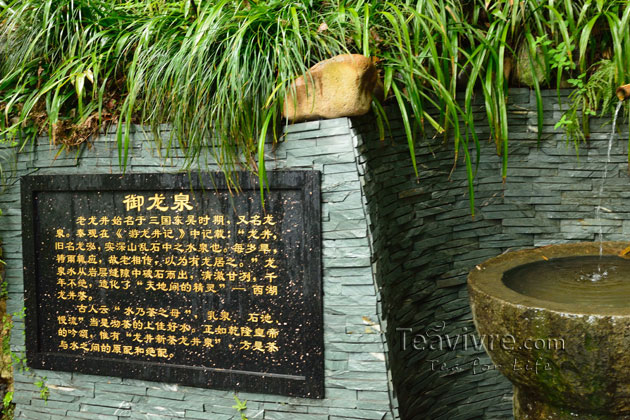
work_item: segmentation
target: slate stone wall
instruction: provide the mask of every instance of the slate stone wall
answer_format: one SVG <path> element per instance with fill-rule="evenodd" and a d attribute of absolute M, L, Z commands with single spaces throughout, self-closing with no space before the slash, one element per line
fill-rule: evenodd
<path fill-rule="evenodd" d="M 628 127 L 623 125 L 613 145 L 607 178 L 603 186 L 601 220 L 595 220 L 595 208 L 600 202 L 599 192 L 604 174 L 610 125 L 603 125 L 612 118 L 591 120 L 592 133 L 588 144 L 579 146 L 579 161 L 573 144 L 568 144 L 562 131 L 553 128 L 562 115 L 555 90 L 544 92 L 545 120 L 541 143 L 537 144 L 536 103 L 532 92 L 521 88 L 510 91 L 508 111 L 510 122 L 509 164 L 507 182 L 502 184 L 500 162 L 494 143 L 488 141 L 489 128 L 483 104 L 477 105 L 475 117 L 483 152 L 475 182 L 475 219 L 471 218 L 463 159 L 454 170 L 452 139 L 430 138 L 415 149 L 421 180 L 416 182 L 401 121 L 392 113 L 392 137 L 380 142 L 376 127 L 369 117 L 354 121 L 354 127 L 364 140 L 361 149 L 366 165 L 366 194 L 370 213 L 375 257 L 374 265 L 382 297 L 391 368 L 402 420 L 512 419 L 511 384 L 496 371 L 482 349 L 475 348 L 472 338 L 473 326 L 466 288 L 466 274 L 477 264 L 508 250 L 559 243 L 595 240 L 601 227 L 605 240 L 630 240 L 630 180 L 628 176 Z M 562 92 L 564 108 L 567 104 L 566 92 Z M 421 334 L 413 349 L 413 336 Z"/>
<path fill-rule="evenodd" d="M 471 219 L 468 207 L 467 183 L 462 160 L 453 171 L 452 142 L 436 137 L 416 147 L 421 181 L 416 183 L 401 123 L 392 113 L 392 137 L 381 143 L 371 117 L 303 123 L 287 127 L 286 141 L 268 155 L 268 168 L 315 169 L 323 171 L 323 249 L 326 399 L 312 400 L 259 394 L 237 393 L 248 402 L 247 418 L 284 420 L 395 419 L 399 402 L 401 419 L 446 420 L 511 418 L 511 385 L 491 367 L 489 358 L 472 342 L 473 330 L 465 283 L 466 274 L 474 265 L 507 250 L 565 242 L 595 240 L 601 226 L 606 240 L 630 239 L 630 191 L 627 167 L 627 125 L 615 141 L 603 191 L 601 221 L 595 220 L 610 128 L 601 124 L 608 120 L 592 120 L 591 141 L 579 148 L 580 160 L 559 130 L 553 128 L 562 113 L 554 91 L 545 92 L 545 124 L 540 145 L 536 141 L 536 120 L 534 96 L 527 90 L 511 90 L 508 110 L 510 118 L 510 155 L 508 181 L 503 185 L 494 144 L 487 142 L 489 129 L 482 104 L 476 109 L 477 131 L 482 141 L 482 158 L 476 180 L 476 218 Z M 48 371 L 16 372 L 16 417 L 26 419 L 237 419 L 232 392 L 190 388 L 170 384 Z M 89 150 L 84 150 L 79 158 L 63 153 L 58 157 L 45 138 L 19 156 L 16 174 L 45 173 L 50 174 L 121 173 L 112 133 L 100 137 Z M 8 312 L 18 312 L 22 309 L 21 228 L 18 184 L 13 183 L 0 198 L 0 234 L 3 238 L 9 288 Z M 128 172 L 172 172 L 182 167 L 182 158 L 162 159 L 144 133 L 136 132 Z M 18 355 L 24 349 L 23 322 L 17 318 L 11 346 Z M 33 383 L 43 376 L 49 393 L 47 403 Z M 392 397 L 388 377 L 388 363 L 397 397 Z M 416 339 L 417 349 L 413 347 L 413 335 L 420 334 L 427 342 Z M 372 272 L 377 280 L 376 292 Z"/>
<path fill-rule="evenodd" d="M 300 124 L 287 127 L 285 141 L 274 151 L 268 151 L 268 169 L 313 169 L 322 171 L 324 331 L 325 341 L 325 399 L 318 400 L 249 393 L 238 393 L 239 399 L 247 401 L 246 416 L 250 419 L 289 420 L 326 420 L 359 419 L 392 420 L 397 417 L 395 400 L 392 396 L 386 363 L 386 348 L 380 316 L 380 304 L 371 269 L 368 218 L 362 194 L 355 140 L 347 118 Z M 220 420 L 241 418 L 234 408 L 233 392 L 184 387 L 172 384 L 51 371 L 20 372 L 15 370 L 15 388 L 16 418 L 32 420 L 94 419 L 105 420 L 134 419 L 197 419 Z M 27 146 L 17 162 L 17 176 L 32 174 L 67 174 L 120 173 L 115 137 L 111 132 L 96 140 L 91 148 L 83 150 L 79 156 L 63 153 L 57 156 L 57 148 L 50 146 L 47 139 L 40 139 L 36 146 Z M 8 312 L 20 312 L 23 306 L 23 291 L 20 200 L 18 177 L 13 177 L 7 190 L 0 197 L 0 208 L 3 212 L 0 222 L 0 235 L 3 239 L 9 295 Z M 183 161 L 173 149 L 174 158 L 163 160 L 145 133 L 138 130 L 134 135 L 127 172 L 172 172 L 182 169 Z M 24 322 L 16 317 L 11 341 L 12 350 L 18 355 L 24 351 Z M 44 388 L 34 385 L 43 378 Z M 42 394 L 43 389 L 48 391 L 47 401 Z"/>

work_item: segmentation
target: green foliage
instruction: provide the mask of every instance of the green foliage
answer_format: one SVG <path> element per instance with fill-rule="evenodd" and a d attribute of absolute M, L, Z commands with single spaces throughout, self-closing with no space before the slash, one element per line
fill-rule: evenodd
<path fill-rule="evenodd" d="M 197 4 L 186 1 L 117 1 L 34 0 L 13 2 L 0 17 L 5 20 L 0 37 L 0 45 L 5 45 L 5 59 L 0 64 L 0 102 L 4 103 L 4 133 L 9 136 L 29 136 L 46 130 L 54 141 L 69 145 L 76 145 L 95 132 L 99 121 L 119 121 L 118 140 L 121 166 L 127 163 L 131 123 L 138 122 L 149 125 L 167 152 L 177 141 L 185 150 L 190 162 L 210 154 L 228 173 L 242 165 L 256 166 L 255 155 L 267 111 L 277 118 L 288 83 L 313 63 L 345 51 L 344 40 L 329 35 L 330 31 L 318 31 L 319 25 L 327 19 L 329 11 L 308 1 L 288 2 L 278 0 L 254 2 L 210 1 Z M 173 126 L 172 136 L 161 140 L 159 127 L 165 122 Z M 344 32 L 347 22 L 338 21 L 338 30 Z"/>
<path fill-rule="evenodd" d="M 13 326 L 13 319 L 24 319 L 25 315 L 25 306 L 19 312 L 15 312 L 11 314 L 4 314 L 2 320 L 2 335 L 3 339 L 2 343 L 3 355 L 9 355 L 12 360 L 12 368 L 18 369 L 22 373 L 28 372 L 30 370 L 26 363 L 26 358 L 24 352 L 18 353 L 11 350 L 10 343 L 10 337 Z"/>
<path fill-rule="evenodd" d="M 630 64 L 630 28 L 627 24 L 630 8 L 625 1 L 596 2 L 542 1 L 537 0 L 484 2 L 471 0 L 462 2 L 442 0 L 435 2 L 424 1 L 384 3 L 379 12 L 372 12 L 381 42 L 377 44 L 382 58 L 386 92 L 393 92 L 402 113 L 412 155 L 414 132 L 423 130 L 427 121 L 437 133 L 448 133 L 455 143 L 455 165 L 462 155 L 471 186 L 475 173 L 473 161 L 479 163 L 479 140 L 475 131 L 473 113 L 473 97 L 481 93 L 491 130 L 490 135 L 503 159 L 502 176 L 507 177 L 509 143 L 507 109 L 507 88 L 513 80 L 513 68 L 520 66 L 516 52 L 525 47 L 531 68 L 540 68 L 543 74 L 543 83 L 533 78 L 538 114 L 538 133 L 542 133 L 543 115 L 541 85 L 560 88 L 566 79 L 609 56 L 615 57 L 612 84 L 621 84 L 626 78 Z M 579 138 L 581 128 L 567 115 L 562 124 L 573 138 Z M 474 195 L 471 187 L 469 192 L 472 212 Z M 608 89 L 608 98 L 612 98 L 614 89 Z M 430 118 L 437 112 L 440 119 Z M 598 106 L 590 100 L 589 107 Z"/>
<path fill-rule="evenodd" d="M 1 420 L 9 420 L 13 419 L 14 408 L 13 399 L 13 391 L 8 391 L 3 398 L 3 405 L 1 413 Z"/>
<path fill-rule="evenodd" d="M 234 408 L 240 415 L 242 420 L 248 420 L 244 413 L 244 412 L 247 408 L 246 405 L 247 401 L 242 401 L 236 396 L 238 395 L 234 395 L 234 400 L 235 398 L 236 404 L 231 408 Z"/>
<path fill-rule="evenodd" d="M 42 377 L 40 378 L 39 378 L 34 382 L 35 386 L 39 388 L 40 396 L 40 398 L 47 402 L 49 394 L 49 389 L 45 382 L 47 378 L 46 377 Z"/>
<path fill-rule="evenodd" d="M 290 82 L 317 62 L 343 52 L 358 53 L 373 57 L 382 72 L 386 96 L 400 109 L 414 167 L 418 174 L 414 150 L 420 138 L 430 131 L 454 142 L 454 166 L 463 160 L 470 184 L 471 212 L 473 208 L 473 181 L 481 147 L 473 117 L 475 97 L 481 97 L 491 129 L 490 136 L 503 160 L 502 176 L 506 178 L 509 147 L 507 107 L 508 86 L 512 85 L 521 50 L 531 68 L 540 68 L 544 77 L 533 80 L 538 114 L 538 132 L 542 132 L 543 112 L 542 87 L 561 87 L 584 74 L 583 83 L 593 76 L 603 59 L 611 62 L 613 86 L 626 83 L 630 64 L 630 9 L 627 0 L 595 1 L 525 0 L 521 1 L 449 0 L 333 0 L 319 3 L 311 0 L 208 0 L 14 0 L 0 9 L 0 137 L 22 143 L 42 132 L 64 147 L 80 145 L 103 124 L 117 122 L 120 165 L 127 165 L 132 123 L 148 124 L 166 155 L 175 144 L 184 148 L 189 163 L 214 158 L 228 174 L 243 166 L 258 172 L 263 185 L 265 178 L 263 147 L 269 134 L 277 141 L 276 127 Z M 570 114 L 560 124 L 578 141 L 583 127 Z M 383 107 L 374 103 L 382 138 L 386 135 Z M 172 135 L 160 139 L 160 124 L 172 125 Z"/>
<path fill-rule="evenodd" d="M 569 96 L 571 103 L 569 108 L 563 115 L 556 125 L 555 128 L 564 128 L 567 135 L 567 141 L 573 142 L 577 153 L 579 143 L 585 141 L 589 132 L 589 117 L 598 115 L 598 110 L 600 116 L 611 111 L 613 107 L 613 102 L 617 102 L 617 98 L 610 93 L 615 91 L 615 63 L 609 60 L 603 60 L 592 67 L 590 77 L 585 73 L 580 74 L 577 78 L 567 80 L 575 88 Z"/>
<path fill-rule="evenodd" d="M 10 346 L 10 334 L 13 326 L 12 317 L 7 314 L 2 314 L 2 319 L 0 325 L 0 335 L 2 342 L 2 353 L 0 357 L 0 369 L 5 377 L 12 372 L 12 354 Z M 9 420 L 13 418 L 13 412 L 14 408 L 13 399 L 13 391 L 7 391 L 3 398 L 3 404 L 0 418 L 3 420 Z"/>
<path fill-rule="evenodd" d="M 25 354 L 23 352 L 17 353 L 12 350 L 10 344 L 10 338 L 13 327 L 13 319 L 23 319 L 25 315 L 25 306 L 20 311 L 9 314 L 3 314 L 0 326 L 0 336 L 2 340 L 2 354 L 1 367 L 3 371 L 16 369 L 23 373 L 28 373 L 33 380 L 35 385 L 39 390 L 40 398 L 47 402 L 50 391 L 46 383 L 46 377 L 39 377 L 27 367 Z M 13 417 L 14 406 L 13 401 L 14 391 L 8 391 L 3 398 L 3 405 L 0 420 L 11 420 Z"/>
<path fill-rule="evenodd" d="M 7 314 L 2 315 L 2 321 L 0 325 L 1 330 L 2 344 L 2 353 L 5 355 L 10 354 L 11 351 L 10 346 L 10 335 L 12 327 L 12 322 L 11 317 Z"/>
<path fill-rule="evenodd" d="M 5 410 L 12 402 L 13 398 L 13 392 L 7 392 L 3 398 L 3 406 Z"/>

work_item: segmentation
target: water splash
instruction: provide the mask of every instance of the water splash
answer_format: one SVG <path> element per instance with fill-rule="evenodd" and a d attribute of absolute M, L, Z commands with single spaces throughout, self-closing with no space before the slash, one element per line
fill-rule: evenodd
<path fill-rule="evenodd" d="M 616 127 L 618 115 L 624 102 L 619 101 L 615 110 L 613 120 L 611 132 L 609 139 L 607 153 L 607 157 L 604 169 L 604 174 L 601 181 L 599 192 L 599 200 L 595 214 L 595 223 L 599 225 L 599 232 L 598 236 L 599 240 L 599 256 L 602 257 L 603 253 L 603 228 L 600 222 L 600 212 L 602 208 L 602 201 L 604 185 L 607 177 L 608 167 L 610 161 L 611 151 L 614 139 L 616 135 Z M 607 273 L 601 271 L 601 267 L 598 267 L 598 276 L 593 276 L 592 281 L 598 281 L 605 277 Z"/>
<path fill-rule="evenodd" d="M 597 282 L 607 278 L 608 274 L 608 270 L 606 270 L 602 271 L 601 267 L 602 266 L 598 264 L 598 272 L 594 272 L 586 274 L 582 274 L 579 276 L 578 281 Z"/>

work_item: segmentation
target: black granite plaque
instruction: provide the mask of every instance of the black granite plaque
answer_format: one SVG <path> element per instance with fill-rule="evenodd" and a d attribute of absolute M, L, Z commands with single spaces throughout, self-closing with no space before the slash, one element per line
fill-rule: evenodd
<path fill-rule="evenodd" d="M 320 173 L 306 170 L 269 173 L 271 188 L 262 207 L 257 181 L 249 173 L 238 173 L 239 185 L 227 185 L 222 174 L 168 174 L 29 176 L 22 178 L 23 242 L 26 316 L 27 359 L 30 367 L 177 383 L 186 385 L 317 398 L 323 397 L 323 355 L 320 216 Z"/>

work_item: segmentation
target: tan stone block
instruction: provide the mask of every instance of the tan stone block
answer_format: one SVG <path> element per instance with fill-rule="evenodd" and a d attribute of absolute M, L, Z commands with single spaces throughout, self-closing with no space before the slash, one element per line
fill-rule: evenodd
<path fill-rule="evenodd" d="M 357 54 L 344 54 L 321 62 L 310 68 L 306 75 L 299 76 L 291 86 L 284 100 L 283 116 L 292 121 L 300 121 L 325 118 L 333 118 L 357 116 L 367 113 L 371 109 L 372 95 L 379 85 L 378 71 L 370 58 Z"/>

